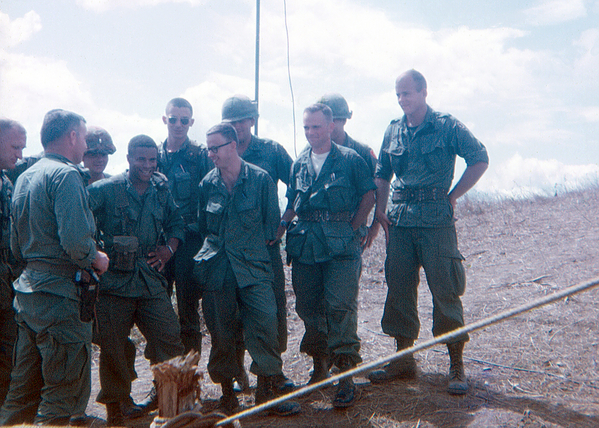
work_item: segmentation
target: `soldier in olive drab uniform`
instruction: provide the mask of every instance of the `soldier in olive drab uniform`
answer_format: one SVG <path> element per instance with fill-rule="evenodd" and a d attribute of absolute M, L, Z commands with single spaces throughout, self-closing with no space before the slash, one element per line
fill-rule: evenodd
<path fill-rule="evenodd" d="M 237 152 L 242 159 L 263 169 L 268 173 L 277 187 L 279 180 L 288 186 L 291 167 L 293 161 L 283 146 L 273 140 L 259 138 L 251 133 L 251 128 L 255 125 L 258 115 L 257 105 L 244 95 L 237 95 L 225 100 L 222 109 L 222 121 L 230 124 L 236 129 L 239 141 Z M 280 241 L 276 240 L 268 248 L 274 273 L 274 290 L 277 307 L 279 346 L 280 354 L 287 350 L 287 316 L 285 286 L 285 277 L 280 250 Z M 277 382 L 278 387 L 283 391 L 288 391 L 294 388 L 294 383 L 282 376 Z M 244 347 L 240 344 L 238 357 L 243 368 Z M 245 382 L 247 387 L 247 380 L 242 378 L 241 382 Z"/>
<path fill-rule="evenodd" d="M 296 298 L 296 311 L 304 323 L 306 331 L 299 349 L 313 357 L 314 369 L 310 383 L 321 381 L 328 376 L 329 361 L 344 372 L 360 362 L 360 340 L 357 334 L 357 301 L 359 276 L 361 268 L 361 242 L 366 236 L 365 221 L 374 203 L 374 181 L 365 162 L 354 150 L 339 146 L 330 140 L 334 126 L 331 108 L 322 104 L 315 104 L 304 110 L 304 131 L 311 148 L 303 151 L 293 164 L 288 195 L 288 206 L 282 221 L 289 222 L 297 215 L 299 219 L 288 228 L 286 251 L 292 262 L 292 280 Z M 333 405 L 340 408 L 352 405 L 355 399 L 355 387 L 352 378 L 340 381 Z"/>
<path fill-rule="evenodd" d="M 205 284 L 202 307 L 207 326 L 210 332 L 212 345 L 208 367 L 209 374 L 215 383 L 220 383 L 222 391 L 221 406 L 226 412 L 236 411 L 238 403 L 233 390 L 233 379 L 239 375 L 240 368 L 236 357 L 237 337 L 242 330 L 246 346 L 253 360 L 251 371 L 259 377 L 255 400 L 258 405 L 275 397 L 276 391 L 275 379 L 282 376 L 282 362 L 278 346 L 276 306 L 272 283 L 273 279 L 272 265 L 267 248 L 268 243 L 275 241 L 280 218 L 276 186 L 264 170 L 241 159 L 237 152 L 238 139 L 235 129 L 230 124 L 220 124 L 210 129 L 207 134 L 207 146 L 215 167 L 201 182 L 199 190 L 198 223 L 200 231 L 207 235 L 200 251 L 195 258 L 197 263 L 196 272 Z M 296 413 L 300 410 L 299 404 L 288 400 L 271 410 L 278 415 L 288 415 Z"/>
<path fill-rule="evenodd" d="M 10 389 L 0 413 L 0 425 L 11 425 L 26 422 L 30 423 L 59 425 L 71 423 L 81 423 L 91 390 L 91 322 L 82 322 L 80 316 L 80 291 L 73 278 L 79 269 L 92 269 L 101 274 L 108 268 L 108 258 L 103 252 L 97 251 L 94 239 L 95 225 L 79 164 L 87 147 L 85 140 L 86 128 L 84 118 L 74 113 L 58 109 L 46 113 L 41 131 L 41 141 L 45 151 L 44 157 L 24 172 L 15 184 L 11 209 L 11 250 L 17 260 L 23 260 L 27 266 L 14 284 L 16 317 L 18 332 Z"/>
<path fill-rule="evenodd" d="M 344 128 L 348 119 L 352 118 L 353 112 L 349 110 L 348 103 L 342 95 L 335 93 L 329 93 L 322 96 L 317 102 L 329 106 L 333 113 L 333 120 L 335 127 L 331 135 L 331 139 L 338 145 L 350 148 L 356 151 L 366 162 L 370 171 L 373 176 L 375 171 L 377 159 L 372 149 L 368 146 L 355 140 L 348 135 Z"/>
<path fill-rule="evenodd" d="M 17 331 L 13 306 L 14 292 L 12 282 L 20 274 L 19 268 L 10 251 L 10 206 L 13 187 L 11 182 L 5 175 L 4 170 L 13 170 L 17 161 L 22 158 L 22 151 L 26 144 L 26 132 L 22 125 L 12 120 L 0 118 L 0 167 L 1 171 L 0 176 L 0 304 L 0 407 L 4 401 L 9 388 L 13 349 Z"/>
<path fill-rule="evenodd" d="M 364 159 L 367 164 L 373 178 L 376 167 L 377 159 L 372 149 L 367 145 L 359 142 L 350 137 L 344 129 L 348 119 L 352 118 L 353 112 L 349 110 L 348 103 L 342 95 L 335 93 L 330 93 L 322 96 L 318 102 L 326 105 L 330 107 L 333 113 L 333 120 L 335 127 L 331 135 L 332 141 L 339 145 L 353 149 Z M 362 242 L 363 249 L 370 247 L 379 230 L 380 225 L 374 216 L 372 223 L 368 230 L 368 235 Z"/>
<path fill-rule="evenodd" d="M 399 76 L 395 82 L 398 101 L 404 113 L 403 118 L 392 121 L 385 133 L 376 171 L 377 193 L 376 216 L 385 231 L 387 246 L 385 269 L 388 291 L 382 322 L 383 331 L 396 339 L 397 350 L 411 347 L 418 336 L 420 326 L 417 309 L 417 291 L 420 267 L 424 268 L 428 285 L 433 297 L 433 335 L 438 336 L 464 326 L 463 311 L 460 296 L 465 292 L 465 273 L 462 264 L 463 258 L 458 249 L 453 213 L 456 200 L 472 188 L 488 167 L 488 156 L 485 148 L 462 123 L 449 115 L 434 111 L 426 103 L 427 90 L 426 81 L 420 72 L 411 70 Z M 468 388 L 462 358 L 463 347 L 468 338 L 467 334 L 447 342 L 451 362 L 449 376 L 448 392 L 454 394 L 467 394 Z M 375 383 L 404 378 L 414 378 L 417 374 L 416 362 L 412 354 L 369 374 L 369 379 Z M 449 191 L 453 179 L 456 155 L 465 158 L 467 167 L 457 184 Z M 392 203 L 386 215 L 385 210 L 389 195 L 391 178 L 395 174 L 396 178 L 392 186 Z"/>
<path fill-rule="evenodd" d="M 83 157 L 83 166 L 88 169 L 89 177 L 87 184 L 89 185 L 99 180 L 112 177 L 104 172 L 108 162 L 108 156 L 115 153 L 116 148 L 109 133 L 103 128 L 95 126 L 89 126 L 86 138 L 88 148 Z M 125 343 L 125 357 L 128 363 L 131 381 L 137 379 L 137 374 L 135 367 L 136 350 L 135 345 L 131 339 L 127 339 Z M 145 413 L 141 407 L 137 406 L 131 396 L 129 399 L 121 404 L 122 412 L 125 418 L 130 419 L 141 416 Z M 93 343 L 100 345 L 100 340 L 97 333 L 98 329 L 94 327 Z M 102 240 L 101 234 L 98 240 Z"/>
<path fill-rule="evenodd" d="M 90 126 L 87 133 L 86 140 L 88 148 L 83 157 L 83 166 L 88 169 L 90 176 L 88 183 L 89 184 L 104 178 L 108 178 L 111 176 L 104 172 L 108 162 L 108 156 L 114 154 L 116 150 L 110 135 L 106 130 L 100 127 Z"/>
<path fill-rule="evenodd" d="M 5 174 L 10 181 L 14 184 L 19 176 L 26 170 L 33 165 L 43 157 L 44 154 L 43 151 L 39 153 L 31 156 L 24 157 L 18 160 L 14 168 L 9 170 L 5 171 Z"/>
<path fill-rule="evenodd" d="M 181 337 L 186 353 L 193 348 L 200 353 L 202 336 L 198 310 L 201 293 L 200 284 L 196 284 L 191 273 L 193 269 L 193 258 L 201 247 L 203 238 L 197 231 L 196 224 L 198 186 L 201 180 L 214 166 L 209 158 L 205 147 L 189 140 L 187 133 L 194 122 L 192 105 L 184 98 L 174 98 L 167 104 L 165 114 L 162 119 L 168 130 L 168 138 L 163 142 L 159 155 L 158 170 L 168 178 L 168 184 L 185 222 L 185 241 L 180 247 L 176 255 L 168 264 L 165 271 L 171 292 L 173 279 L 176 285 L 176 293 L 179 319 L 181 327 Z"/>
<path fill-rule="evenodd" d="M 102 279 L 96 311 L 100 344 L 100 380 L 102 388 L 97 398 L 99 402 L 106 404 L 109 425 L 123 423 L 122 404 L 129 400 L 131 385 L 129 366 L 125 356 L 125 344 L 133 324 L 137 325 L 151 348 L 149 358 L 152 365 L 183 354 L 184 349 L 180 339 L 180 330 L 177 318 L 168 296 L 166 279 L 161 272 L 184 238 L 184 223 L 163 175 L 156 172 L 158 147 L 150 137 L 138 135 L 129 142 L 127 159 L 130 167 L 127 172 L 95 183 L 89 187 L 90 201 L 105 248 L 112 260 L 109 270 Z"/>

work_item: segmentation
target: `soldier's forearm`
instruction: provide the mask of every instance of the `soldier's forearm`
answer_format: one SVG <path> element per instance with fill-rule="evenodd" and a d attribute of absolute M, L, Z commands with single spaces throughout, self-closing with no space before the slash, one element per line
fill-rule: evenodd
<path fill-rule="evenodd" d="M 375 191 L 371 190 L 363 195 L 358 209 L 356 213 L 353 218 L 351 223 L 354 230 L 358 229 L 361 225 L 365 223 L 369 213 L 374 205 L 375 199 Z"/>
<path fill-rule="evenodd" d="M 462 175 L 458 182 L 448 195 L 453 204 L 459 198 L 469 191 L 478 181 L 482 176 L 488 167 L 488 163 L 484 162 L 478 162 L 478 163 L 468 166 Z"/>
<path fill-rule="evenodd" d="M 380 178 L 375 178 L 375 182 L 377 186 L 376 195 L 376 211 L 378 212 L 385 213 L 386 207 L 388 200 L 390 188 L 390 182 Z"/>

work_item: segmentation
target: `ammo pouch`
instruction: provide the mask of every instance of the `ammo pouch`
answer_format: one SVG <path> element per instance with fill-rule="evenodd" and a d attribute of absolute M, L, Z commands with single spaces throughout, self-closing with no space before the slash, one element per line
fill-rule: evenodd
<path fill-rule="evenodd" d="M 113 236 L 113 248 L 112 267 L 116 270 L 128 272 L 133 271 L 135 268 L 139 243 L 138 238 L 134 236 L 122 236 Z"/>

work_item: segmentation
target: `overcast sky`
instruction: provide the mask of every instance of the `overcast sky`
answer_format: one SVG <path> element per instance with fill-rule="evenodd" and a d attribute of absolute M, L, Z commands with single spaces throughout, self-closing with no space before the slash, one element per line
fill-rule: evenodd
<path fill-rule="evenodd" d="M 421 71 L 428 80 L 428 101 L 432 108 L 454 114 L 488 147 L 491 167 L 477 186 L 477 191 L 527 194 L 536 189 L 547 191 L 599 179 L 599 0 L 544 0 L 522 1 L 440 0 L 418 1 L 384 0 L 288 0 L 287 9 L 290 72 L 295 98 L 297 152 L 306 144 L 301 122 L 303 109 L 327 91 L 345 95 L 354 113 L 345 130 L 353 137 L 369 145 L 378 153 L 387 124 L 402 114 L 394 94 L 395 76 L 412 67 Z M 44 114 L 52 108 L 65 108 L 82 114 L 90 125 L 103 126 L 111 133 L 119 151 L 109 161 L 108 172 L 120 172 L 126 168 L 125 149 L 130 138 L 143 132 L 159 142 L 167 136 L 161 117 L 168 99 L 181 95 L 193 103 L 196 122 L 189 135 L 203 144 L 207 128 L 219 122 L 222 101 L 236 93 L 254 96 L 255 0 L 0 0 L 0 114 L 21 121 L 28 130 L 28 154 L 40 152 L 39 131 Z M 276 139 L 295 157 L 292 101 L 288 75 L 284 0 L 261 0 L 260 136 Z"/>

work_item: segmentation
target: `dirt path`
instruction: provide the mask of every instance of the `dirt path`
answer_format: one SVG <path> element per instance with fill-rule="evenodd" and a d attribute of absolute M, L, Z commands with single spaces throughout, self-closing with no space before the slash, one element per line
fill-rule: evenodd
<path fill-rule="evenodd" d="M 472 390 L 464 397 L 451 397 L 445 392 L 448 363 L 446 348 L 439 346 L 417 354 L 421 375 L 417 381 L 392 383 L 384 386 L 371 386 L 365 378 L 358 378 L 361 396 L 355 406 L 345 411 L 335 411 L 330 404 L 334 388 L 316 392 L 300 400 L 304 411 L 297 417 L 285 418 L 251 417 L 241 422 L 246 427 L 599 427 L 599 290 L 595 289 L 473 333 L 465 351 L 466 368 Z M 551 198 L 539 198 L 523 201 L 482 202 L 462 200 L 457 211 L 460 249 L 466 260 L 468 286 L 463 300 L 467 322 L 481 319 L 599 275 L 599 221 L 596 213 L 599 209 L 599 189 L 591 189 Z M 359 333 L 362 340 L 361 356 L 368 362 L 393 351 L 393 341 L 381 332 L 380 322 L 386 291 L 383 266 L 385 254 L 383 236 L 365 255 L 360 294 Z M 283 356 L 285 373 L 299 385 L 308 381 L 312 361 L 298 351 L 304 327 L 294 311 L 294 296 L 288 284 L 289 332 L 289 349 Z M 418 308 L 422 324 L 420 340 L 430 339 L 432 304 L 423 274 Z M 147 362 L 139 354 L 137 363 L 140 379 L 134 382 L 134 398 L 139 401 L 150 387 L 151 376 Z M 221 392 L 206 376 L 202 397 L 206 408 L 213 408 Z M 89 412 L 104 418 L 104 408 L 90 401 Z M 204 339 L 204 352 L 200 366 L 205 368 L 209 345 L 209 336 Z M 152 418 L 147 418 L 134 425 L 147 427 Z M 242 396 L 245 405 L 252 405 L 251 396 Z M 94 387 L 97 391 L 97 370 L 94 366 Z"/>

